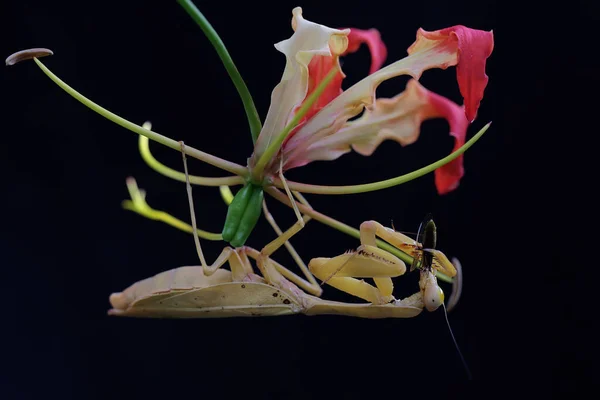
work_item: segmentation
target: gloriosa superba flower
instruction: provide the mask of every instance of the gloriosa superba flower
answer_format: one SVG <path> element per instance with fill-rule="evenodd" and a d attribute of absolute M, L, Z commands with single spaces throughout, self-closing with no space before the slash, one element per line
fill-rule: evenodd
<path fill-rule="evenodd" d="M 251 232 L 261 211 L 263 189 L 281 201 L 286 202 L 277 188 L 285 188 L 289 197 L 288 205 L 296 206 L 289 191 L 323 194 L 357 193 L 377 190 L 399 184 L 435 170 L 436 189 L 441 195 L 455 189 L 464 173 L 462 155 L 485 131 L 489 124 L 465 144 L 467 129 L 476 116 L 488 79 L 485 73 L 485 64 L 493 49 L 493 33 L 469 28 L 460 25 L 431 32 L 419 29 L 416 40 L 408 49 L 408 56 L 382 68 L 388 52 L 377 29 L 334 29 L 305 19 L 299 6 L 292 11 L 292 37 L 276 44 L 275 48 L 285 55 L 286 63 L 281 81 L 272 92 L 270 108 L 262 127 L 247 89 L 222 43 L 210 25 L 190 1 L 179 1 L 201 27 L 217 49 L 243 100 L 256 145 L 246 168 L 187 146 L 184 150 L 186 154 L 238 175 L 234 177 L 216 178 L 192 177 L 192 183 L 216 186 L 243 184 L 245 189 L 238 192 L 230 205 L 222 235 L 200 232 L 200 236 L 213 240 L 224 239 L 235 247 L 242 246 Z M 375 183 L 351 186 L 321 186 L 285 181 L 282 172 L 316 161 L 334 160 L 352 150 L 369 157 L 384 140 L 393 140 L 404 146 L 415 142 L 419 137 L 421 122 L 433 118 L 446 118 L 455 141 L 452 155 L 410 174 Z M 175 179 L 184 180 L 183 175 L 155 161 L 141 138 L 149 138 L 175 149 L 182 149 L 178 142 L 126 120 L 97 105 L 67 85 L 43 65 L 36 57 L 53 54 L 48 49 L 34 49 L 17 53 L 6 60 L 8 66 L 31 57 L 53 81 L 90 108 L 126 128 L 140 134 L 140 148 L 145 159 L 154 169 Z M 417 80 L 425 70 L 433 68 L 445 69 L 456 65 L 457 78 L 464 105 L 460 105 L 423 87 Z M 344 77 L 339 58 L 358 50 L 365 43 L 371 52 L 372 61 L 369 75 L 346 90 L 341 90 Z M 391 99 L 375 97 L 376 89 L 382 82 L 401 75 L 412 75 L 404 91 Z M 183 229 L 183 223 L 142 205 L 144 196 L 138 196 L 131 209 L 143 215 L 162 220 Z M 358 237 L 358 231 L 300 204 L 302 212 L 341 231 Z M 395 250 L 382 244 L 388 250 L 400 256 Z M 250 216 L 245 223 L 240 223 L 246 214 Z"/>
<path fill-rule="evenodd" d="M 256 143 L 250 163 L 252 169 L 262 162 L 266 165 L 261 174 L 275 174 L 281 163 L 284 171 L 318 160 L 333 160 L 352 150 L 366 156 L 371 155 L 383 140 L 391 139 L 405 146 L 418 140 L 421 121 L 433 118 L 444 118 L 449 122 L 451 135 L 455 138 L 454 151 L 464 144 L 468 125 L 474 120 L 488 80 L 485 70 L 485 64 L 493 49 L 493 33 L 456 26 L 432 32 L 419 29 L 417 39 L 408 49 L 409 56 L 380 69 L 388 53 L 377 30 L 334 29 L 303 19 L 301 7 L 293 9 L 292 26 L 294 30 L 292 37 L 274 46 L 286 56 L 286 65 L 281 82 L 273 90 L 271 103 L 264 126 Z M 424 71 L 431 68 L 445 68 L 456 66 L 460 91 L 465 101 L 464 108 L 426 89 L 417 81 Z M 340 57 L 357 50 L 362 43 L 367 43 L 372 55 L 370 75 L 343 92 L 341 87 L 344 76 L 339 63 Z M 332 69 L 335 74 L 322 93 L 285 139 L 272 158 L 261 160 L 267 149 L 295 116 L 301 106 Z M 456 188 L 463 173 L 462 156 L 435 171 L 435 182 L 439 193 L 446 193 Z M 375 92 L 379 83 L 400 75 L 411 75 L 414 79 L 409 81 L 405 91 L 390 99 L 376 99 Z M 364 114 L 354 121 L 348 121 L 365 110 Z"/>
<path fill-rule="evenodd" d="M 485 73 L 485 64 L 493 49 L 493 33 L 457 26 L 431 32 L 419 29 L 416 40 L 408 49 L 408 56 L 381 69 L 388 52 L 377 30 L 335 29 L 306 20 L 299 6 L 293 10 L 292 26 L 294 33 L 290 38 L 274 45 L 286 58 L 286 66 L 281 81 L 272 91 L 270 108 L 249 162 L 253 178 L 257 181 L 273 178 L 287 170 L 318 160 L 334 160 L 351 150 L 369 157 L 384 140 L 393 140 L 404 146 L 415 142 L 419 136 L 421 123 L 427 119 L 446 118 L 455 141 L 453 152 L 464 145 L 469 124 L 475 119 L 488 79 Z M 446 68 L 456 65 L 458 83 L 465 105 L 461 106 L 444 97 L 427 90 L 417 81 L 424 71 L 431 68 Z M 372 61 L 369 75 L 346 90 L 342 90 L 343 73 L 340 64 L 340 57 L 357 50 L 365 42 L 371 53 Z M 456 189 L 464 173 L 462 154 L 452 161 L 435 170 L 435 183 L 439 193 L 444 194 Z M 400 75 L 412 75 L 405 91 L 390 99 L 376 99 L 376 88 L 384 81 Z M 358 119 L 350 120 L 364 111 Z"/>

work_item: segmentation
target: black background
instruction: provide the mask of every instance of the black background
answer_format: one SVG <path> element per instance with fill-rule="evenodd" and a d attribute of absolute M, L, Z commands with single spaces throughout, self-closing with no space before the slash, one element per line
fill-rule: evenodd
<path fill-rule="evenodd" d="M 122 209 L 119 203 L 127 197 L 125 178 L 132 175 L 147 192 L 149 205 L 189 220 L 185 186 L 159 175 L 146 166 L 137 152 L 137 136 L 88 110 L 53 84 L 32 62 L 2 69 L 2 272 L 3 324 L 1 398 L 136 398 L 162 396 L 226 397 L 232 392 L 256 398 L 313 398 L 333 389 L 339 399 L 388 390 L 387 396 L 429 395 L 431 390 L 463 383 L 466 377 L 440 311 L 405 320 L 365 320 L 332 316 L 205 320 L 140 320 L 107 317 L 108 295 L 146 277 L 177 266 L 198 264 L 191 236 Z M 588 322 L 575 317 L 575 273 L 557 252 L 571 236 L 565 217 L 572 178 L 566 171 L 566 145 L 582 138 L 593 105 L 581 95 L 598 82 L 593 56 L 585 53 L 597 10 L 583 2 L 574 2 L 560 10 L 494 1 L 360 2 L 251 2 L 239 3 L 197 1 L 199 7 L 220 34 L 249 87 L 262 119 L 267 113 L 271 91 L 280 78 L 285 60 L 272 45 L 290 36 L 291 8 L 301 4 L 305 18 L 334 27 L 378 28 L 389 50 L 387 64 L 405 56 L 419 26 L 431 31 L 458 24 L 495 32 L 495 50 L 486 67 L 490 82 L 470 136 L 488 121 L 494 121 L 488 133 L 465 154 L 466 175 L 457 190 L 446 196 L 436 195 L 432 174 L 406 184 L 375 193 L 346 196 L 308 196 L 314 207 L 355 227 L 368 218 L 412 232 L 427 212 L 432 212 L 438 226 L 439 248 L 462 261 L 466 284 L 459 307 L 449 315 L 454 333 L 476 380 L 503 380 L 492 388 L 513 388 L 513 381 L 533 382 L 538 390 L 560 391 L 577 389 L 576 378 L 589 377 Z M 2 3 L 1 43 L 3 56 L 30 47 L 50 47 L 56 55 L 42 60 L 56 74 L 87 97 L 135 123 L 152 120 L 154 130 L 215 155 L 243 164 L 252 151 L 245 115 L 237 94 L 213 49 L 198 28 L 176 2 L 7 2 Z M 320 162 L 288 172 L 288 179 L 321 184 L 362 183 L 400 175 L 443 157 L 453 147 L 444 121 L 426 121 L 418 142 L 405 148 L 388 141 L 369 159 L 353 153 L 332 162 Z M 359 245 L 356 240 L 313 221 L 292 241 L 306 261 L 315 256 L 332 256 Z M 215 188 L 195 187 L 196 212 L 200 228 L 219 232 L 227 209 Z M 427 87 L 460 103 L 454 69 L 427 71 L 420 81 Z M 369 55 L 365 47 L 345 59 L 346 88 L 369 71 Z M 258 249 L 275 236 L 263 219 L 247 243 Z M 152 143 L 154 154 L 166 164 L 181 169 L 179 153 Z M 401 91 L 407 79 L 398 78 L 381 85 L 377 96 L 390 97 Z M 283 227 L 294 222 L 292 211 L 271 200 L 271 208 Z M 190 160 L 191 173 L 220 177 L 218 169 Z M 407 275 L 397 287 L 404 297 L 416 289 L 417 276 Z M 208 259 L 216 257 L 224 243 L 203 242 Z M 283 250 L 274 257 L 288 266 L 292 261 Z M 327 286 L 325 294 L 335 299 L 348 299 Z"/>

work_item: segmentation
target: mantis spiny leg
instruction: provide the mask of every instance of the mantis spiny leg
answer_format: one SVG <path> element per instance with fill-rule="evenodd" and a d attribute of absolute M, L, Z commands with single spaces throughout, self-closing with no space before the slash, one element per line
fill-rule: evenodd
<path fill-rule="evenodd" d="M 403 234 L 387 228 L 375 221 L 364 221 L 360 227 L 360 240 L 362 246 L 371 246 L 377 248 L 376 236 L 378 236 L 401 250 L 408 253 L 407 249 L 414 240 Z M 392 295 L 393 289 L 393 283 L 390 277 L 376 277 L 374 280 L 377 286 L 384 295 L 388 296 Z"/>
<path fill-rule="evenodd" d="M 333 258 L 315 258 L 310 261 L 309 268 L 314 275 L 331 286 L 350 294 L 368 301 L 374 304 L 384 304 L 394 300 L 393 296 L 387 287 L 383 287 L 384 291 L 378 286 L 374 286 L 358 278 L 373 278 L 378 283 L 403 274 L 406 268 L 403 262 L 394 256 L 379 249 L 369 246 L 360 246 L 358 250 L 346 253 Z"/>
<path fill-rule="evenodd" d="M 384 304 L 393 300 L 393 283 L 391 278 L 405 274 L 406 266 L 403 261 L 390 253 L 377 247 L 376 237 L 378 236 L 385 240 L 392 239 L 390 243 L 402 243 L 401 239 L 411 239 L 399 233 L 395 236 L 396 232 L 389 230 L 375 221 L 367 221 L 360 224 L 360 238 L 361 244 L 356 250 L 330 259 L 326 258 L 319 258 L 311 260 L 309 267 L 314 274 L 325 283 L 351 294 L 376 304 Z M 358 277 L 373 278 L 376 287 L 356 278 Z"/>
<path fill-rule="evenodd" d="M 414 258 L 419 258 L 422 251 L 426 251 L 432 254 L 434 258 L 433 264 L 434 268 L 451 277 L 453 277 L 456 273 L 454 266 L 448 259 L 443 252 L 436 249 L 423 249 L 421 244 L 415 240 L 397 231 L 386 227 L 375 221 L 365 221 L 360 227 L 360 235 L 362 244 L 376 245 L 376 236 L 389 243 L 403 252 L 408 254 Z"/>
<path fill-rule="evenodd" d="M 430 311 L 436 309 L 443 300 L 443 293 L 437 283 L 433 269 L 442 271 L 452 277 L 456 274 L 456 270 L 452 264 L 442 252 L 433 248 L 423 248 L 423 245 L 415 240 L 397 231 L 387 228 L 375 221 L 366 221 L 361 224 L 360 229 L 361 245 L 376 245 L 376 237 L 379 237 L 404 252 L 410 255 L 416 260 L 423 260 L 423 253 L 426 252 L 432 254 L 431 261 L 427 262 L 429 266 L 421 270 L 420 283 L 420 287 L 427 307 Z M 377 285 L 381 289 L 378 281 L 376 280 Z M 417 263 L 413 262 L 413 268 Z"/>

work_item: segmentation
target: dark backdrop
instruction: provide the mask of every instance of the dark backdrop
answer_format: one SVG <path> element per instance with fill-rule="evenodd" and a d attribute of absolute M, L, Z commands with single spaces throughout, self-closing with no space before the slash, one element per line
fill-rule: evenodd
<path fill-rule="evenodd" d="M 145 165 L 137 151 L 137 136 L 93 113 L 54 85 L 32 62 L 2 69 L 2 270 L 3 324 L 1 398 L 36 398 L 50 394 L 67 398 L 118 398 L 174 395 L 181 390 L 196 398 L 224 396 L 233 389 L 263 398 L 310 398 L 329 386 L 343 399 L 382 388 L 399 397 L 414 389 L 426 396 L 432 386 L 465 381 L 465 374 L 440 311 L 405 320 L 365 320 L 333 316 L 206 320 L 148 320 L 107 318 L 108 295 L 155 273 L 183 265 L 198 264 L 191 236 L 122 209 L 119 203 L 127 197 L 125 178 L 134 175 L 151 205 L 188 221 L 185 185 L 160 176 Z M 550 146 L 563 145 L 582 135 L 583 119 L 561 117 L 591 111 L 570 83 L 597 83 L 594 67 L 577 63 L 584 52 L 594 6 L 576 3 L 560 11 L 492 1 L 363 3 L 288 2 L 240 3 L 201 1 L 196 2 L 223 39 L 249 87 L 262 118 L 267 114 L 271 91 L 283 72 L 284 58 L 272 45 L 290 36 L 291 8 L 302 5 L 305 18 L 335 27 L 378 28 L 389 50 L 388 63 L 403 57 L 419 26 L 430 31 L 457 24 L 495 32 L 495 50 L 486 67 L 490 82 L 471 135 L 488 121 L 494 121 L 488 133 L 465 154 L 466 174 L 458 189 L 445 197 L 436 194 L 432 175 L 381 192 L 338 197 L 308 196 L 315 208 L 355 226 L 370 218 L 413 232 L 426 212 L 432 212 L 439 229 L 439 246 L 447 255 L 459 257 L 464 267 L 465 285 L 462 301 L 449 318 L 458 342 L 476 379 L 502 377 L 506 389 L 515 379 L 539 382 L 544 390 L 574 389 L 572 378 L 586 375 L 586 326 L 572 314 L 574 307 L 563 299 L 575 284 L 573 272 L 565 271 L 557 250 L 566 238 L 562 204 L 568 182 L 559 175 L 565 163 Z M 135 123 L 152 120 L 154 129 L 205 151 L 244 164 L 252 149 L 244 112 L 231 81 L 202 32 L 175 2 L 65 2 L 7 1 L 2 3 L 2 56 L 30 47 L 50 47 L 56 54 L 43 60 L 56 74 L 89 98 Z M 349 154 L 334 162 L 317 163 L 289 172 L 289 179 L 322 184 L 361 183 L 396 176 L 432 162 L 448 153 L 453 146 L 444 121 L 425 122 L 419 142 L 405 148 L 387 141 L 372 158 Z M 315 256 L 333 256 L 358 245 L 358 241 L 313 221 L 292 241 L 306 261 Z M 219 232 L 226 212 L 216 188 L 194 188 L 199 227 Z M 431 90 L 461 101 L 453 69 L 427 71 L 420 81 Z M 368 72 L 369 56 L 365 48 L 345 59 L 346 87 Z M 275 236 L 262 219 L 248 243 L 258 249 Z M 151 143 L 156 156 L 172 167 L 181 168 L 179 153 Z M 407 79 L 398 78 L 383 85 L 377 94 L 390 97 L 402 90 Z M 271 200 L 272 209 L 283 226 L 294 222 L 293 212 Z M 191 173 L 218 176 L 217 170 L 190 159 Z M 204 242 L 205 252 L 212 261 L 224 243 Z M 404 296 L 416 289 L 416 277 L 410 274 L 401 288 Z M 288 265 L 292 259 L 281 250 L 275 258 Z M 325 295 L 347 299 L 328 286 Z"/>

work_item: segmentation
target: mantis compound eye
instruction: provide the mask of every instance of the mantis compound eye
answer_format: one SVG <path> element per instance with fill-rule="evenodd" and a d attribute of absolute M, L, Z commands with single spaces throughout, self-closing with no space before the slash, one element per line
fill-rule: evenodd
<path fill-rule="evenodd" d="M 423 300 L 426 309 L 431 312 L 434 311 L 443 304 L 444 300 L 444 293 L 442 289 L 435 283 L 431 283 L 426 286 L 424 293 Z"/>

